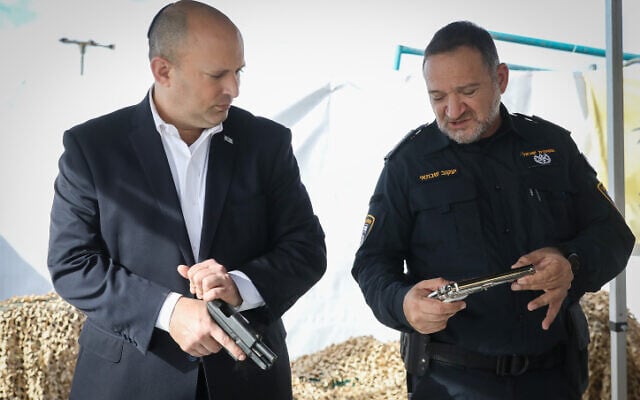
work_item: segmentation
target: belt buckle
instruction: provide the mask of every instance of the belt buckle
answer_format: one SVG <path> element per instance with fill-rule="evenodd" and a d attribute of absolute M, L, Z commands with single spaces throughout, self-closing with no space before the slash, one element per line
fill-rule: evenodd
<path fill-rule="evenodd" d="M 503 355 L 497 357 L 496 370 L 496 374 L 499 376 L 503 376 L 508 375 L 517 376 L 521 375 L 526 372 L 529 366 L 529 357 L 525 355 Z"/>

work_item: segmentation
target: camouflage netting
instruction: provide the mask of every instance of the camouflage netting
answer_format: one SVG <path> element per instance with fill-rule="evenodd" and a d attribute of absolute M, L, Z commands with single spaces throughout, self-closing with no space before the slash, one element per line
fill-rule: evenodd
<path fill-rule="evenodd" d="M 77 352 L 77 339 L 84 316 L 53 293 L 42 296 L 16 297 L 0 303 L 0 399 L 15 400 L 25 399 L 52 400 L 67 399 Z M 329 346 L 321 351 L 301 357 L 291 362 L 294 396 L 296 400 L 337 400 L 406 399 L 404 368 L 400 359 L 398 342 L 381 343 L 370 336 L 349 339 L 342 343 Z M 608 295 L 605 291 L 586 295 L 582 302 L 591 329 L 590 358 L 590 383 L 583 399 L 610 399 L 610 364 Z M 628 346 L 628 399 L 640 399 L 640 325 L 633 315 L 629 315 Z"/>
<path fill-rule="evenodd" d="M 0 302 L 0 399 L 14 400 L 25 399 L 67 399 L 77 355 L 77 339 L 84 316 L 53 293 L 42 296 L 14 297 L 6 301 Z"/>
<path fill-rule="evenodd" d="M 294 397 L 297 400 L 309 399 L 318 400 L 334 400 L 338 399 L 359 400 L 383 399 L 387 400 L 400 399 L 406 399 L 405 372 L 399 353 L 399 342 L 381 343 L 371 336 L 353 338 L 336 345 L 331 345 L 319 352 L 301 357 L 292 362 L 292 377 Z"/>
<path fill-rule="evenodd" d="M 589 293 L 582 299 L 581 304 L 588 319 L 590 330 L 589 359 L 590 380 L 589 385 L 583 398 L 591 400 L 611 398 L 611 384 L 610 379 L 611 369 L 608 292 L 601 291 L 594 293 Z M 627 387 L 628 399 L 640 399 L 640 324 L 633 314 L 628 313 L 627 350 Z"/>

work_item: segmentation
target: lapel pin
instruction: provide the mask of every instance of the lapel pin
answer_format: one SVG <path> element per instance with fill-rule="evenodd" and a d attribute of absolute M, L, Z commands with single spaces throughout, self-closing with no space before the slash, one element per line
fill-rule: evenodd
<path fill-rule="evenodd" d="M 229 143 L 232 144 L 233 144 L 233 139 L 230 137 L 226 135 L 224 135 L 224 140 Z"/>

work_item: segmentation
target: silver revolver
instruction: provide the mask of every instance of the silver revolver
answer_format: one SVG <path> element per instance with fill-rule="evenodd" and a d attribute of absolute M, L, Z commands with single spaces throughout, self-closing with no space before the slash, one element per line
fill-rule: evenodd
<path fill-rule="evenodd" d="M 536 273 L 532 264 L 525 266 L 513 269 L 506 272 L 450 283 L 439 288 L 428 295 L 429 298 L 436 298 L 444 302 L 451 302 L 461 300 L 465 298 L 470 294 L 485 290 L 497 285 L 514 281 L 524 276 Z"/>

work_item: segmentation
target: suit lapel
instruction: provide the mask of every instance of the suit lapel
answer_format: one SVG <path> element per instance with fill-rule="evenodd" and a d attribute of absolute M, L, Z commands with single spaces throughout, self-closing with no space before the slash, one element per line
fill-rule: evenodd
<path fill-rule="evenodd" d="M 221 217 L 232 177 L 236 157 L 237 137 L 234 133 L 233 129 L 228 128 L 232 125 L 225 122 L 223 131 L 213 136 L 211 140 L 209 153 L 203 221 L 201 240 L 198 261 L 202 261 L 211 257 L 211 250 L 219 221 Z"/>
<path fill-rule="evenodd" d="M 194 260 L 178 196 L 161 139 L 155 127 L 151 113 L 148 95 L 144 101 L 137 106 L 137 121 L 130 137 L 133 146 L 140 162 L 148 183 L 152 190 L 152 194 L 160 212 L 164 217 L 167 226 L 167 230 L 174 238 L 180 250 L 187 265 L 194 265 Z"/>

